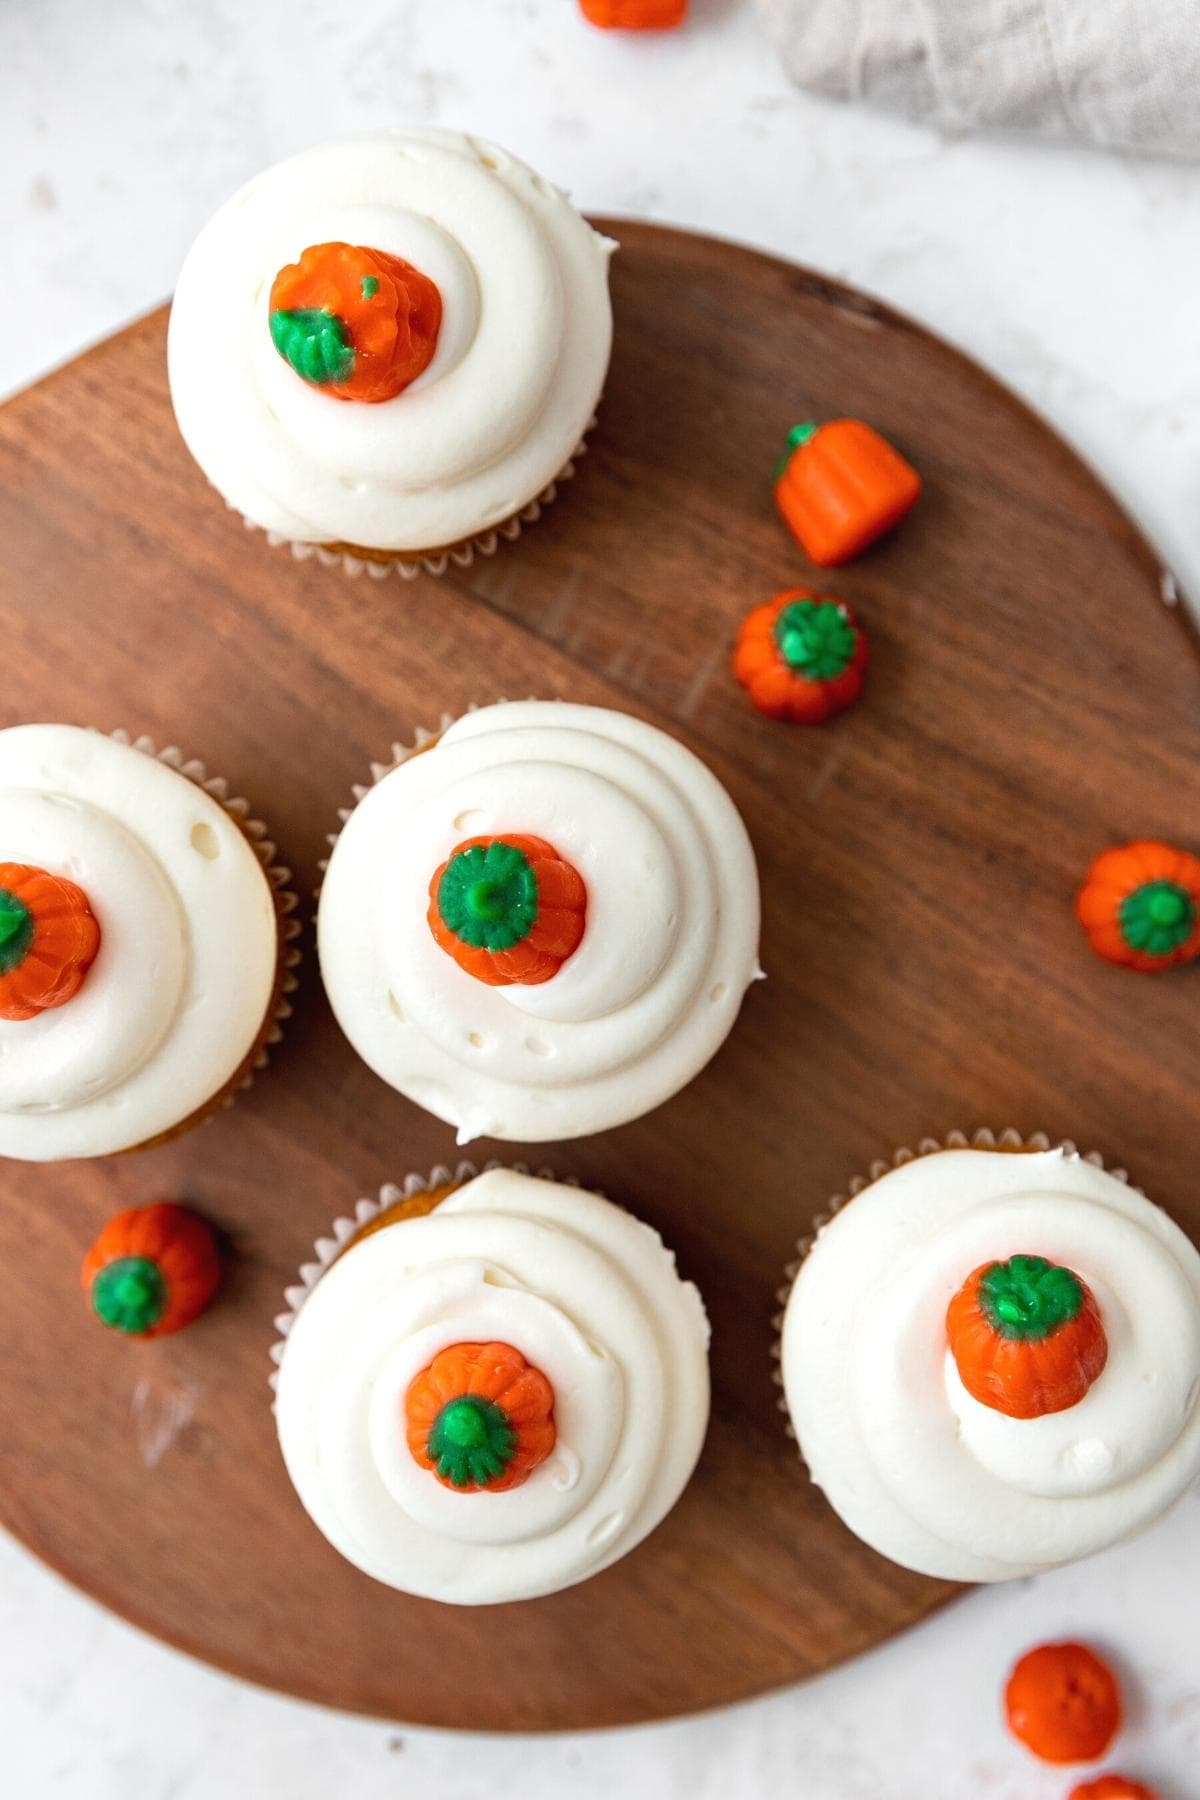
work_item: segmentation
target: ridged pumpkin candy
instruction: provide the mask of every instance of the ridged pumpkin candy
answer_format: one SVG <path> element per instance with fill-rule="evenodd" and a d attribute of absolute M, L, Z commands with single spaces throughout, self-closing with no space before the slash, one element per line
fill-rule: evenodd
<path fill-rule="evenodd" d="M 750 611 L 740 626 L 734 650 L 733 672 L 759 712 L 794 723 L 819 724 L 853 704 L 861 694 L 868 657 L 868 642 L 849 605 L 838 599 L 798 588 L 783 591 L 771 601 Z"/>
<path fill-rule="evenodd" d="M 948 1342 L 964 1387 L 980 1403 L 1014 1418 L 1029 1419 L 1068 1409 L 1082 1399 L 1107 1364 L 1107 1340 L 1097 1303 L 1088 1286 L 1072 1271 L 1034 1255 L 1016 1255 L 1004 1262 L 990 1261 L 972 1272 L 949 1304 L 946 1320 Z"/>
<path fill-rule="evenodd" d="M 1076 913 L 1094 951 L 1105 960 L 1143 972 L 1156 972 L 1200 957 L 1200 859 L 1157 840 L 1137 840 L 1104 852 L 1094 860 L 1077 895 Z"/>
<path fill-rule="evenodd" d="M 80 1279 L 93 1311 L 102 1323 L 131 1336 L 157 1338 L 185 1329 L 208 1307 L 221 1281 L 220 1257 L 212 1230 L 200 1216 L 174 1203 L 160 1203 L 125 1210 L 111 1218 L 84 1258 Z"/>
<path fill-rule="evenodd" d="M 269 302 L 269 326 L 276 349 L 302 379 L 341 400 L 379 403 L 395 398 L 427 368 L 436 350 L 442 319 L 442 298 L 434 282 L 401 258 L 382 251 L 331 241 L 305 248 L 298 262 L 282 269 L 273 282 Z"/>
<path fill-rule="evenodd" d="M 78 992 L 99 950 L 101 931 L 85 893 L 77 884 L 35 866 L 16 863 L 0 863 L 0 1018 L 20 1022 L 66 1004 Z"/>
<path fill-rule="evenodd" d="M 501 1342 L 455 1344 L 444 1350 L 410 1383 L 405 1400 L 406 1437 L 412 1457 L 446 1486 L 462 1492 L 502 1492 L 522 1484 L 551 1452 L 556 1441 L 553 1390 L 548 1380 L 514 1346 Z"/>
<path fill-rule="evenodd" d="M 521 834 L 473 837 L 460 843 L 430 879 L 428 922 L 436 942 L 465 972 L 486 985 L 538 985 L 551 979 L 582 942 L 586 919 L 586 889 L 580 874 L 543 838 Z"/>

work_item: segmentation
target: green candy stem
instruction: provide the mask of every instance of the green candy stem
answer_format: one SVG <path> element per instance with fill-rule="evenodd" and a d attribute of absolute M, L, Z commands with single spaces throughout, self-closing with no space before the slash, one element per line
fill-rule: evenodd
<path fill-rule="evenodd" d="M 166 1282 L 157 1264 L 150 1258 L 138 1256 L 115 1258 L 98 1272 L 92 1283 L 91 1300 L 94 1312 L 105 1325 L 131 1335 L 142 1335 L 156 1323 L 165 1309 L 167 1294 Z"/>
<path fill-rule="evenodd" d="M 499 1477 L 510 1464 L 516 1449 L 516 1433 L 503 1410 L 493 1402 L 477 1395 L 465 1395 L 447 1402 L 440 1410 L 430 1430 L 427 1445 L 428 1454 L 439 1475 L 456 1487 L 485 1486 Z"/>
<path fill-rule="evenodd" d="M 378 277 L 369 275 L 362 278 L 361 285 L 361 291 L 363 299 L 373 299 L 378 292 L 380 284 Z"/>
<path fill-rule="evenodd" d="M 443 922 L 462 942 L 494 952 L 511 948 L 526 937 L 538 918 L 538 893 L 536 873 L 522 850 L 499 839 L 486 846 L 475 845 L 451 858 L 438 885 L 437 906 Z"/>
<path fill-rule="evenodd" d="M 313 385 L 320 386 L 344 382 L 353 374 L 356 356 L 342 320 L 329 311 L 317 308 L 277 309 L 271 313 L 269 323 L 272 340 L 278 352 L 301 378 Z"/>
<path fill-rule="evenodd" d="M 1154 880 L 1136 888 L 1121 902 L 1118 915 L 1119 930 L 1131 949 L 1150 956 L 1168 956 L 1187 940 L 1194 930 L 1197 917 L 1196 903 L 1186 887 L 1166 880 Z"/>
<path fill-rule="evenodd" d="M 787 450 L 776 466 L 775 479 L 779 479 L 785 471 L 794 451 L 810 441 L 820 428 L 819 423 L 811 420 L 799 423 L 790 428 L 786 438 Z"/>
<path fill-rule="evenodd" d="M 979 1280 L 980 1309 L 1003 1338 L 1036 1341 L 1051 1337 L 1060 1327 L 1076 1319 L 1084 1303 L 1084 1286 L 1072 1271 L 1036 1255 L 1015 1255 L 1005 1262 L 993 1263 Z"/>
<path fill-rule="evenodd" d="M 18 897 L 6 889 L 0 889 L 0 974 L 8 974 L 19 966 L 31 946 L 36 928 L 32 913 Z"/>
<path fill-rule="evenodd" d="M 855 631 L 840 606 L 832 601 L 801 600 L 790 603 L 780 612 L 774 627 L 776 642 L 783 660 L 792 671 L 812 681 L 829 681 L 841 675 L 852 660 L 856 647 Z"/>

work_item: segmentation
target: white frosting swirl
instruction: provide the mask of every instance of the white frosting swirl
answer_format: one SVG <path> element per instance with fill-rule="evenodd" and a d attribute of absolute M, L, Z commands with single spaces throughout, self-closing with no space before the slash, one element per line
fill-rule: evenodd
<path fill-rule="evenodd" d="M 152 756 L 93 732 L 70 726 L 38 725 L 0 731 L 0 860 L 42 867 L 81 886 L 101 927 L 100 949 L 79 991 L 67 1004 L 23 1021 L 0 1020 L 0 1155 L 35 1161 L 105 1154 L 144 1142 L 196 1112 L 234 1073 L 254 1042 L 269 1003 L 277 969 L 277 919 L 267 878 L 242 832 L 212 796 Z"/>
<path fill-rule="evenodd" d="M 1165 1214 L 1133 1189 L 1074 1154 L 952 1150 L 921 1157 L 886 1174 L 854 1198 L 823 1228 L 798 1274 L 783 1321 L 782 1364 L 788 1408 L 813 1477 L 854 1532 L 895 1561 L 930 1574 L 967 1581 L 999 1580 L 1055 1566 L 1121 1541 L 1154 1521 L 1200 1472 L 1200 1254 Z M 967 1394 L 946 1344 L 945 1316 L 950 1299 L 975 1267 L 1022 1253 L 1040 1254 L 1077 1272 L 1097 1297 L 1108 1342 L 1106 1367 L 1078 1405 L 1030 1421 L 1005 1416 Z"/>
<path fill-rule="evenodd" d="M 514 516 L 559 474 L 586 430 L 607 370 L 612 338 L 606 268 L 613 245 L 591 230 L 562 193 L 497 147 L 449 130 L 389 131 L 307 151 L 267 170 L 228 201 L 197 238 L 180 275 L 170 321 L 167 361 L 177 420 L 191 452 L 228 502 L 257 524 L 293 540 L 417 552 L 459 542 Z M 401 256 L 436 283 L 444 313 L 435 356 L 421 376 L 390 402 L 343 402 L 304 383 L 274 350 L 267 320 L 274 276 L 310 245 L 339 240 Z"/>
<path fill-rule="evenodd" d="M 580 1582 L 630 1551 L 672 1508 L 699 1457 L 708 1415 L 707 1323 L 698 1291 L 678 1278 L 672 1257 L 651 1229 L 600 1197 L 507 1170 L 493 1170 L 467 1183 L 425 1218 L 405 1220 L 370 1235 L 338 1258 L 305 1301 L 288 1334 L 278 1376 L 276 1415 L 284 1461 L 306 1510 L 331 1543 L 365 1573 L 407 1592 L 458 1604 L 485 1604 L 534 1597 Z M 547 1377 L 554 1391 L 555 1449 L 522 1485 L 502 1492 L 455 1493 L 414 1461 L 404 1437 L 404 1401 L 409 1384 L 439 1351 L 457 1342 L 508 1342 Z"/>
<path fill-rule="evenodd" d="M 364 1059 L 393 1086 L 458 1128 L 460 1143 L 480 1135 L 529 1141 L 576 1137 L 615 1126 L 658 1105 L 697 1074 L 726 1037 L 757 966 L 759 895 L 753 854 L 740 817 L 720 783 L 690 751 L 658 729 L 619 712 L 564 703 L 524 702 L 483 708 L 457 721 L 431 750 L 402 763 L 363 798 L 337 841 L 322 893 L 317 932 L 324 983 L 341 1026 Z M 461 841 L 505 831 L 543 837 L 581 874 L 587 889 L 586 929 L 580 946 L 552 979 L 539 986 L 488 987 L 464 972 L 434 940 L 427 921 L 430 878 Z"/>

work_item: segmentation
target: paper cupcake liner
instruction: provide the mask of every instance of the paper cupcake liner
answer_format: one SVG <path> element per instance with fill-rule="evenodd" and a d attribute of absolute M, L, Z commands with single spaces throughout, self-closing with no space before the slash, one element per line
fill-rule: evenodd
<path fill-rule="evenodd" d="M 1057 1149 L 1076 1156 L 1125 1184 L 1130 1180 L 1125 1168 L 1107 1168 L 1102 1154 L 1095 1151 L 1080 1153 L 1072 1139 L 1053 1139 L 1041 1131 L 1026 1135 L 1009 1126 L 998 1132 L 984 1126 L 969 1134 L 956 1128 L 942 1138 L 924 1137 L 918 1143 L 915 1151 L 906 1147 L 895 1149 L 890 1158 L 874 1160 L 865 1176 L 851 1178 L 844 1193 L 832 1196 L 822 1212 L 814 1216 L 810 1230 L 796 1242 L 796 1255 L 784 1268 L 785 1282 L 775 1293 L 780 1309 L 770 1321 L 775 1334 L 771 1348 L 773 1384 L 782 1389 L 781 1338 L 784 1312 L 796 1275 L 822 1228 L 851 1200 L 890 1171 L 921 1157 L 952 1149 L 988 1149 L 1042 1151 Z M 777 1401 L 778 1409 L 787 1417 L 787 1401 L 781 1393 Z M 788 1418 L 785 1427 L 788 1436 L 795 1441 L 795 1433 Z"/>
<path fill-rule="evenodd" d="M 272 548 L 288 547 L 297 562 L 314 559 L 324 567 L 339 567 L 352 578 L 364 575 L 381 582 L 394 574 L 408 582 L 423 573 L 440 578 L 451 568 L 468 569 L 477 557 L 492 557 L 503 542 L 514 543 L 527 525 L 537 522 L 545 508 L 556 500 L 561 485 L 575 475 L 577 463 L 587 450 L 586 434 L 558 474 L 536 497 L 501 524 L 431 554 L 412 555 L 381 553 L 387 560 L 361 557 L 323 544 L 295 540 L 264 528 L 243 514 L 243 522 L 249 530 L 262 531 Z M 589 432 L 596 422 L 594 415 L 586 428 Z"/>
<path fill-rule="evenodd" d="M 230 793 L 228 781 L 222 776 L 210 776 L 203 760 L 187 757 L 173 744 L 160 750 L 151 738 L 117 729 L 109 734 L 113 740 L 162 762 L 198 786 L 218 802 L 242 832 L 263 867 L 272 891 L 280 935 L 280 961 L 270 1020 L 263 1042 L 255 1049 L 249 1069 L 232 1081 L 229 1090 L 211 1103 L 214 1112 L 232 1104 L 237 1095 L 252 1086 L 255 1075 L 268 1065 L 270 1050 L 281 1040 L 283 1024 L 293 1015 L 290 997 L 299 985 L 294 971 L 302 957 L 295 941 L 303 928 L 294 916 L 300 901 L 291 886 L 292 870 L 276 860 L 277 847 L 263 822 L 252 816 L 248 800 Z"/>
<path fill-rule="evenodd" d="M 275 1317 L 274 1323 L 279 1336 L 268 1351 L 272 1362 L 278 1366 L 283 1357 L 286 1339 L 307 1299 L 330 1266 L 358 1233 L 392 1206 L 443 1186 L 462 1186 L 479 1175 L 501 1168 L 571 1187 L 580 1187 L 578 1177 L 558 1175 L 547 1167 L 534 1168 L 523 1162 L 503 1162 L 494 1158 L 480 1165 L 464 1159 L 453 1166 L 437 1164 L 426 1176 L 409 1173 L 401 1184 L 384 1183 L 375 1199 L 359 1198 L 351 1215 L 340 1215 L 332 1221 L 328 1234 L 315 1240 L 313 1259 L 300 1266 L 297 1282 L 283 1290 L 287 1309 Z M 277 1384 L 277 1373 L 273 1371 L 267 1379 L 273 1391 Z"/>

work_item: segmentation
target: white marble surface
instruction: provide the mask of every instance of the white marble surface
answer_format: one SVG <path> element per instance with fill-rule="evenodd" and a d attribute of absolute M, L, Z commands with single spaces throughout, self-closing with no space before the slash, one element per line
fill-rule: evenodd
<path fill-rule="evenodd" d="M 919 316 L 1001 373 L 1074 440 L 1138 514 L 1186 585 L 1200 593 L 1200 362 L 1197 357 L 1200 167 L 1118 160 L 1081 150 L 992 142 L 947 143 L 919 129 L 798 98 L 783 82 L 743 0 L 696 0 L 690 29 L 664 40 L 621 40 L 587 31 L 570 0 L 305 0 L 0 0 L 0 260 L 5 302 L 0 393 L 16 388 L 166 294 L 193 230 L 232 188 L 262 164 L 321 136 L 397 121 L 461 124 L 498 138 L 568 185 L 584 206 L 666 219 L 746 239 L 848 277 Z M 62 1800 L 254 1800 L 272 1795 L 497 1797 L 802 1795 L 808 1800 L 1053 1799 L 1070 1784 L 1037 1768 L 1006 1742 L 997 1720 L 996 1691 L 1011 1657 L 1040 1635 L 1081 1632 L 1119 1650 L 1134 1686 L 1134 1719 L 1121 1760 L 1163 1783 L 1164 1800 L 1194 1798 L 1200 1761 L 1200 1609 L 1195 1604 L 1200 1498 L 1192 1497 L 1140 1544 L 1035 1584 L 980 1594 L 853 1669 L 731 1713 L 630 1734 L 545 1741 L 461 1740 L 340 1719 L 243 1688 L 165 1651 L 102 1615 L 0 1539 L 0 1790 Z"/>

